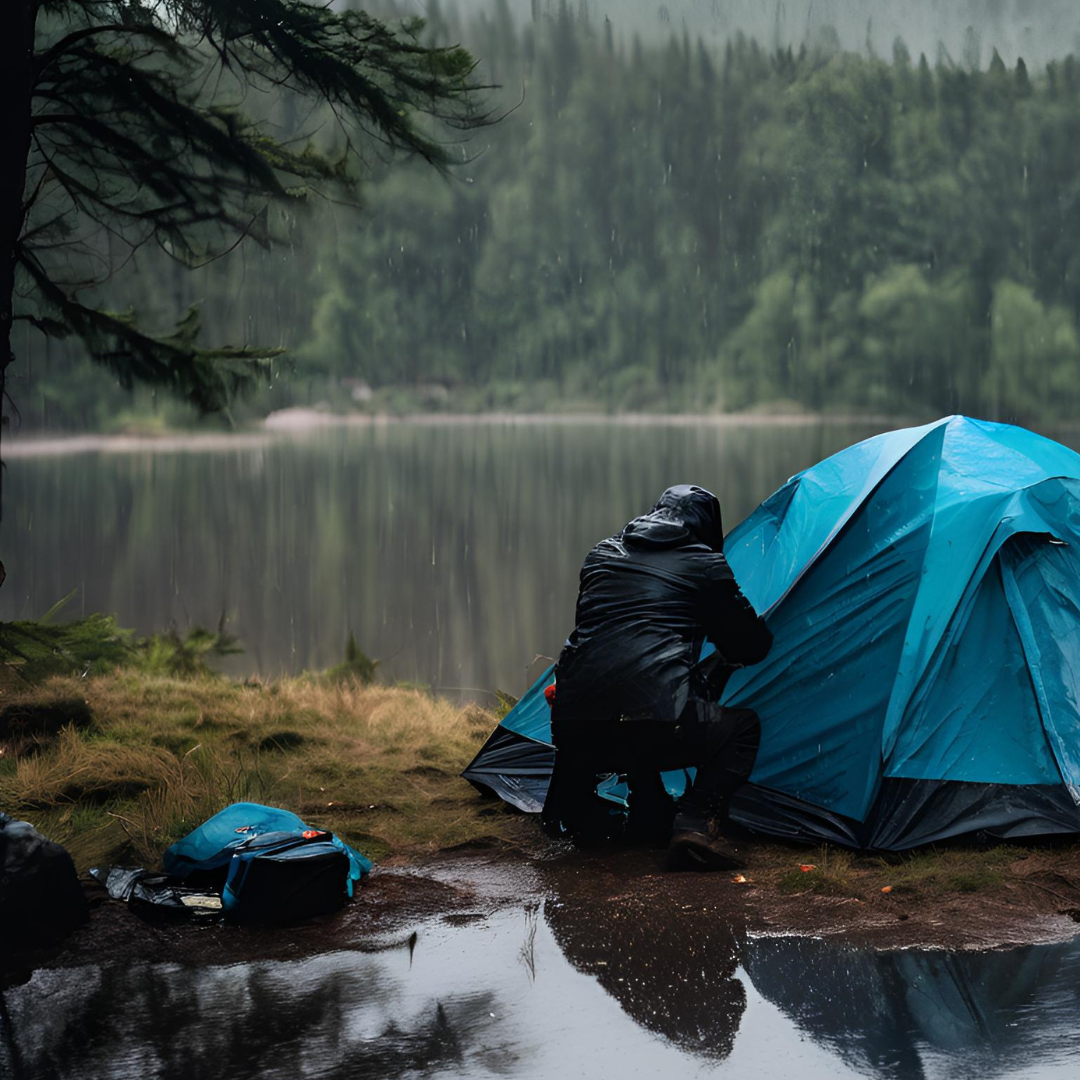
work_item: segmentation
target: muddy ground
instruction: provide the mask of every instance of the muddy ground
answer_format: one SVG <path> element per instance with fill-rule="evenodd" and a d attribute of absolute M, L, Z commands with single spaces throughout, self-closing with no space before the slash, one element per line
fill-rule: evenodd
<path fill-rule="evenodd" d="M 911 948 L 986 949 L 1066 940 L 1080 930 L 1080 846 L 1014 849 L 1006 863 L 999 848 L 992 849 L 996 877 L 978 890 L 944 890 L 932 873 L 923 884 L 900 887 L 879 884 L 904 868 L 832 852 L 843 887 L 829 874 L 799 869 L 812 864 L 807 850 L 762 842 L 743 847 L 750 866 L 742 873 L 676 873 L 665 870 L 663 852 L 643 850 L 580 852 L 543 843 L 534 838 L 531 846 L 500 843 L 382 863 L 362 884 L 355 900 L 337 913 L 289 928 L 242 926 L 221 922 L 177 921 L 110 900 L 100 886 L 87 882 L 92 909 L 89 923 L 48 954 L 39 954 L 6 978 L 9 984 L 23 980 L 32 966 L 67 967 L 127 961 L 133 963 L 225 964 L 262 959 L 296 959 L 327 951 L 408 947 L 413 926 L 434 918 L 453 923 L 484 917 L 505 906 L 537 904 L 585 920 L 595 917 L 653 935 L 661 933 L 695 939 L 721 928 L 734 934 L 805 935 L 875 949 Z M 792 874 L 804 874 L 808 888 L 791 891 Z M 978 853 L 963 852 L 964 866 L 977 863 Z"/>

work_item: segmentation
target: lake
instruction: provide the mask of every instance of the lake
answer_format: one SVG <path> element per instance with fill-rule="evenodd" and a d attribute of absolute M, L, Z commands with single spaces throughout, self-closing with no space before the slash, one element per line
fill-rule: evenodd
<path fill-rule="evenodd" d="M 43 446 L 6 439 L 5 513 L 0 538 L 8 578 L 0 594 L 0 619 L 38 617 L 71 592 L 67 616 L 106 611 L 140 632 L 217 625 L 222 616 L 245 650 L 224 666 L 231 674 L 297 672 L 338 663 L 349 631 L 380 664 L 385 679 L 422 683 L 449 695 L 482 698 L 497 687 L 518 695 L 557 653 L 573 624 L 578 570 L 591 545 L 650 507 L 666 486 L 691 481 L 718 494 L 728 530 L 792 474 L 883 427 L 872 423 L 759 422 L 480 421 L 355 424 L 294 433 L 145 440 L 85 440 Z"/>

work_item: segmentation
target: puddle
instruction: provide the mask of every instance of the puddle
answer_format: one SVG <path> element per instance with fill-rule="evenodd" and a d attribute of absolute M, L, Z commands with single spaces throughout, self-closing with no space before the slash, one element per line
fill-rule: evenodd
<path fill-rule="evenodd" d="M 350 942 L 352 949 L 300 959 L 194 966 L 126 961 L 37 971 L 28 983 L 5 993 L 0 1036 L 0 1074 L 18 1080 L 128 1078 L 239 1080 L 243 1078 L 549 1077 L 730 1076 L 824 1078 L 1074 1078 L 1080 1065 L 1080 939 L 992 952 L 872 951 L 811 939 L 756 936 L 680 894 L 659 899 L 647 884 L 626 878 L 601 901 L 587 889 L 561 885 L 489 908 L 429 915 L 391 934 Z"/>

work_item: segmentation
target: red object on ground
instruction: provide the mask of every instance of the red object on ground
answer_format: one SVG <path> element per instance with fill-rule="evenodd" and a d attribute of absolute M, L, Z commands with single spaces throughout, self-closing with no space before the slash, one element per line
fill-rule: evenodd
<path fill-rule="evenodd" d="M 551 684 L 545 689 L 544 694 L 545 699 L 549 707 L 553 706 L 556 693 L 556 684 Z"/>

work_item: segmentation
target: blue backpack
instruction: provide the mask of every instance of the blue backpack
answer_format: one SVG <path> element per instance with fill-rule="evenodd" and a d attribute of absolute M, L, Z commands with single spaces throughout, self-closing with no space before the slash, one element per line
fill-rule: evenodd
<path fill-rule="evenodd" d="M 372 863 L 332 833 L 312 827 L 292 812 L 252 803 L 237 803 L 224 809 L 164 852 L 163 867 L 166 874 L 197 884 L 221 889 L 223 913 L 237 919 L 268 922 L 293 922 L 338 909 L 354 893 L 355 883 L 371 871 Z"/>

